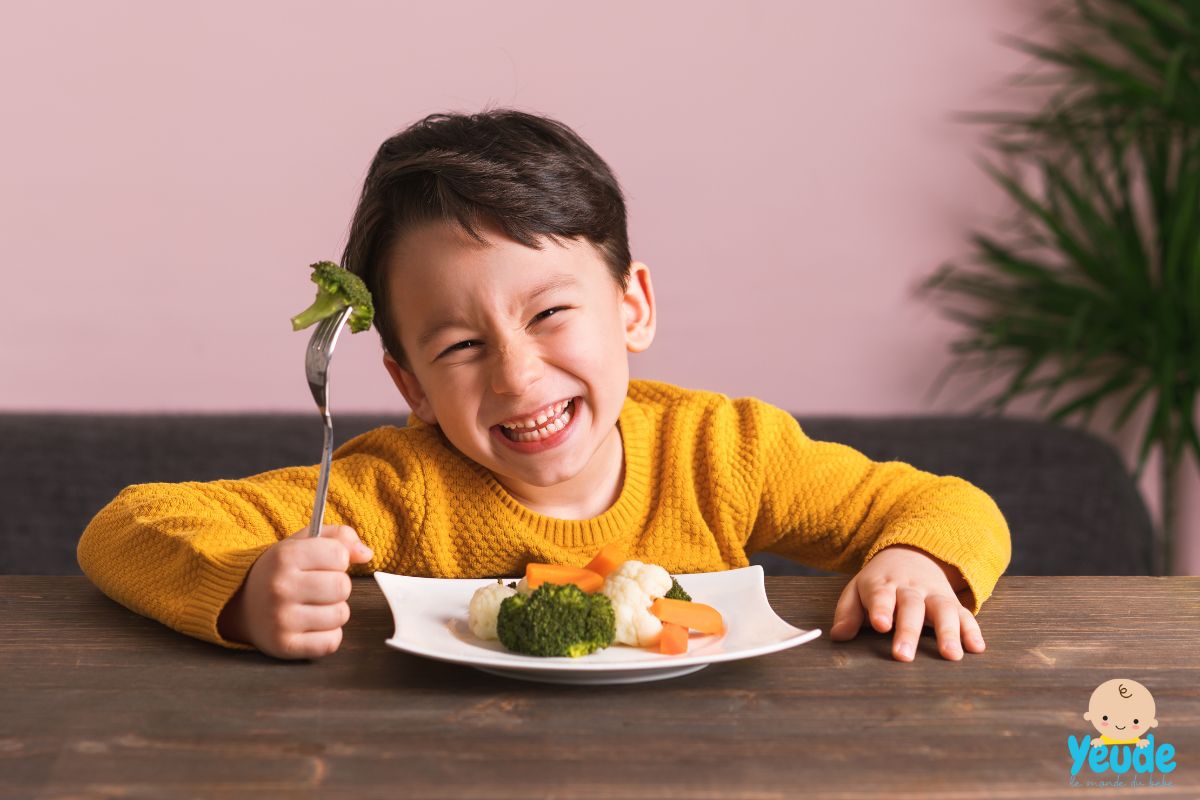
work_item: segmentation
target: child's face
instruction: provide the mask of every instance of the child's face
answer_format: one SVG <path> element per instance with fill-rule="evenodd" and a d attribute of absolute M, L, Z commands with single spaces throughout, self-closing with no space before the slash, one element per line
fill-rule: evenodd
<path fill-rule="evenodd" d="M 654 332 L 654 305 L 648 267 L 634 261 L 627 291 L 622 292 L 597 251 L 586 241 L 574 240 L 560 246 L 545 238 L 542 251 L 527 248 L 491 229 L 482 231 L 493 246 L 485 249 L 454 227 L 437 224 L 407 232 L 388 260 L 391 313 L 408 362 L 407 369 L 385 355 L 385 365 L 418 418 L 437 426 L 460 452 L 488 469 L 517 496 L 538 497 L 538 489 L 573 482 L 581 491 L 610 477 L 611 458 L 602 469 L 597 452 L 621 453 L 616 423 L 628 388 L 628 353 L 648 348 Z M 518 441 L 501 425 L 547 417 L 537 428 L 523 428 Z"/>

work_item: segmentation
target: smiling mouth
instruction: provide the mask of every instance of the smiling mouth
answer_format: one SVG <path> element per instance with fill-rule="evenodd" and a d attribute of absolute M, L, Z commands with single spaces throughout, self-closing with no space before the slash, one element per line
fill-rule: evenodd
<path fill-rule="evenodd" d="M 503 436 L 515 442 L 534 442 L 549 438 L 567 426 L 576 410 L 576 398 L 571 398 L 556 416 L 545 421 L 533 428 L 510 428 L 503 425 L 497 426 Z"/>
<path fill-rule="evenodd" d="M 1123 726 L 1114 726 L 1114 727 L 1119 730 L 1123 730 L 1126 728 Z"/>

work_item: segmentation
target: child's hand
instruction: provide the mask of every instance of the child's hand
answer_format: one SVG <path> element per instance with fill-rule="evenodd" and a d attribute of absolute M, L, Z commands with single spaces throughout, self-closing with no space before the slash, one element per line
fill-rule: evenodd
<path fill-rule="evenodd" d="M 342 641 L 342 626 L 348 621 L 350 613 L 347 601 L 351 591 L 351 581 L 346 572 L 350 564 L 368 562 L 373 555 L 350 526 L 322 526 L 320 537 L 309 537 L 307 527 L 265 550 L 253 564 L 242 586 L 222 612 L 218 624 L 219 633 L 227 639 L 251 644 L 266 654 L 285 659 L 315 658 L 335 652 Z"/>
<path fill-rule="evenodd" d="M 864 609 L 870 614 L 872 626 L 881 633 L 891 630 L 893 611 L 896 619 L 892 656 L 898 660 L 912 661 L 925 617 L 936 632 L 940 653 L 948 660 L 960 660 L 963 655 L 960 635 L 971 653 L 983 652 L 985 645 L 975 616 L 956 598 L 956 591 L 966 588 L 966 583 L 956 569 L 916 548 L 896 544 L 879 551 L 847 585 L 838 601 L 830 634 L 834 641 L 853 639 L 864 622 Z"/>

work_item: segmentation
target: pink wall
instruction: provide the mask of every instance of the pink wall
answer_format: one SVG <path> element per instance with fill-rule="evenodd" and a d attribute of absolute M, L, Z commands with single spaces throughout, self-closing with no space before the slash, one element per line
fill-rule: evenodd
<path fill-rule="evenodd" d="M 1011 0 L 806 3 L 624 2 L 585 6 L 555 3 L 225 2 L 193 4 L 77 2 L 6 4 L 0 27 L 8 33 L 0 54 L 5 146 L 0 153 L 0 234 L 10 269 L 23 271 L 26 302 L 8 302 L 0 326 L 0 407 L 8 409 L 200 410 L 312 408 L 301 367 L 306 334 L 292 333 L 286 319 L 312 300 L 306 264 L 340 255 L 357 191 L 374 149 L 387 136 L 429 112 L 509 105 L 555 116 L 578 130 L 612 164 L 628 195 L 634 257 L 651 265 L 661 308 L 659 336 L 650 352 L 632 358 L 634 375 L 764 399 L 804 413 L 912 413 L 967 408 L 962 392 L 949 391 L 933 406 L 925 398 L 957 329 L 911 298 L 912 286 L 942 261 L 964 255 L 965 232 L 1004 208 L 1003 198 L 973 163 L 979 132 L 950 122 L 947 113 L 1013 102 L 1000 82 L 1028 61 L 994 41 L 997 32 L 1029 33 L 1041 3 Z M 337 411 L 404 409 L 381 366 L 374 333 L 343 341 L 334 366 L 333 409 Z M 1200 542 L 1186 562 L 1200 572 Z"/>

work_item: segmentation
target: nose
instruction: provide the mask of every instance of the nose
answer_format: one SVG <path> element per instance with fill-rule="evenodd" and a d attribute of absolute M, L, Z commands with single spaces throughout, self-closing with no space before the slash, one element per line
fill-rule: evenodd
<path fill-rule="evenodd" d="M 510 343 L 498 348 L 491 376 L 492 390 L 499 394 L 519 395 L 524 393 L 530 386 L 540 379 L 543 371 L 542 361 L 533 347 Z"/>

